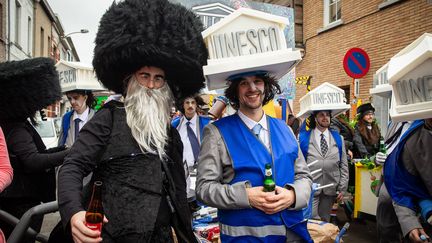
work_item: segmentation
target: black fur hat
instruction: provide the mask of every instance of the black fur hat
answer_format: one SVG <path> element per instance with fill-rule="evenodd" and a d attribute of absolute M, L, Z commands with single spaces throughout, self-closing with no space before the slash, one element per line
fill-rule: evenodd
<path fill-rule="evenodd" d="M 58 73 L 55 67 L 53 59 L 41 57 L 39 58 L 27 59 L 25 60 L 0 63 L 0 121 L 22 121 L 29 117 L 33 116 L 35 112 L 52 104 L 61 99 L 61 91 Z"/>
<path fill-rule="evenodd" d="M 207 50 L 201 34 L 203 27 L 198 17 L 181 5 L 171 3 L 166 0 L 126 0 L 119 3 L 114 3 L 102 17 L 95 42 L 93 65 L 97 76 L 106 87 L 118 93 L 124 93 L 125 87 L 124 80 L 144 65 L 156 66 L 164 70 L 169 85 L 175 97 L 180 98 L 197 93 L 204 85 L 202 66 L 206 64 L 208 56 Z"/>
<path fill-rule="evenodd" d="M 358 107 L 357 108 L 357 113 L 360 119 L 364 117 L 368 112 L 375 112 L 375 109 L 371 103 L 365 103 L 363 104 Z"/>

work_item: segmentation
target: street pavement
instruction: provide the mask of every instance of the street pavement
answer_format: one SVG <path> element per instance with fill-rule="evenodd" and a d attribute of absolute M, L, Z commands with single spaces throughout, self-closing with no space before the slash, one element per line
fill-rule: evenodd
<path fill-rule="evenodd" d="M 373 220 L 359 219 L 355 219 L 350 222 L 350 226 L 347 232 L 343 238 L 344 242 L 349 243 L 377 243 L 378 241 L 376 229 L 376 224 Z M 56 224 L 60 221 L 60 217 L 58 212 L 55 213 L 47 214 L 44 219 L 42 228 L 41 233 L 45 235 L 49 235 L 49 234 Z M 348 220 L 346 217 L 342 208 L 339 208 L 337 213 L 338 223 L 340 229 Z"/>

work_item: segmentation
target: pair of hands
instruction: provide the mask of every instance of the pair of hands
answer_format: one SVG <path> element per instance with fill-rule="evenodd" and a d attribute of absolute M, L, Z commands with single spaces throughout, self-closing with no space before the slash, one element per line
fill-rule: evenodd
<path fill-rule="evenodd" d="M 416 243 L 422 243 L 431 242 L 430 238 L 425 232 L 423 228 L 418 228 L 411 230 L 409 233 L 409 237 L 411 241 L 411 242 Z M 427 240 L 421 239 L 421 238 L 422 234 L 426 239 Z"/>
<path fill-rule="evenodd" d="M 95 243 L 102 242 L 101 233 L 100 231 L 95 231 L 88 228 L 85 224 L 85 217 L 86 211 L 79 211 L 72 216 L 70 221 L 71 227 L 72 237 L 75 243 Z M 103 224 L 104 222 L 104 224 L 108 222 L 107 218 L 104 216 Z"/>
<path fill-rule="evenodd" d="M 256 187 L 246 188 L 247 193 L 250 205 L 255 208 L 259 209 L 267 214 L 273 214 L 281 211 L 292 206 L 295 202 L 295 194 L 294 190 L 288 189 L 278 186 L 277 185 L 274 192 L 264 192 L 262 186 Z"/>

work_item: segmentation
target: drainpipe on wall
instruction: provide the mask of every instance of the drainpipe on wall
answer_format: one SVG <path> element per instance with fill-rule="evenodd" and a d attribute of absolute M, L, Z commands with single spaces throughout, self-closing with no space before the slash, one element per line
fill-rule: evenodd
<path fill-rule="evenodd" d="M 10 36 L 11 30 L 10 25 L 11 27 L 10 15 L 11 17 L 10 10 L 10 0 L 8 0 L 8 44 L 7 42 L 8 48 L 8 61 L 10 61 L 10 57 L 11 43 Z"/>

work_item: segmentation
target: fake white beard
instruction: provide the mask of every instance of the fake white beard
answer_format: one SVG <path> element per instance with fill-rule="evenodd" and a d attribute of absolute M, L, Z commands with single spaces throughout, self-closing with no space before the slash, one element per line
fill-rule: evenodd
<path fill-rule="evenodd" d="M 162 160 L 165 156 L 165 146 L 168 140 L 168 129 L 170 125 L 170 113 L 173 96 L 169 87 L 166 83 L 161 89 L 149 89 L 141 85 L 137 82 L 135 77 L 132 77 L 129 81 L 127 93 L 125 100 L 126 121 L 131 130 L 132 135 L 139 145 L 142 152 L 145 153 L 157 153 Z"/>

